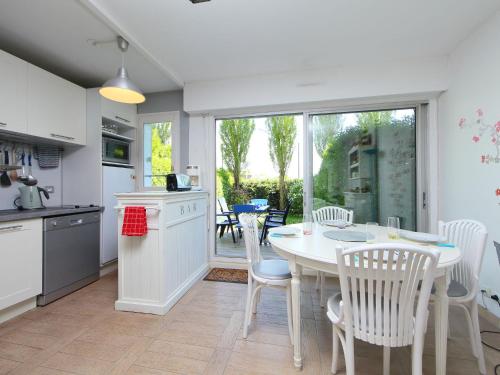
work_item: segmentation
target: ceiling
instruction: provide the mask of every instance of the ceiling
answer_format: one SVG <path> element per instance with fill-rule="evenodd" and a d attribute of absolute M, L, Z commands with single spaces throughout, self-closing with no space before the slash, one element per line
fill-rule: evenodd
<path fill-rule="evenodd" d="M 87 88 L 100 86 L 107 80 L 115 75 L 121 63 L 121 56 L 116 43 L 112 43 L 94 46 L 87 41 L 90 39 L 104 41 L 115 39 L 117 34 L 79 2 L 75 0 L 0 0 L 0 48 L 21 58 Z M 152 92 L 178 89 L 179 85 L 167 77 L 164 71 L 149 61 L 131 45 L 125 59 L 130 78 L 146 92 Z"/>
<path fill-rule="evenodd" d="M 455 46 L 491 15 L 500 9 L 500 0 L 463 1 L 447 0 L 215 0 L 194 5 L 187 0 L 144 0 L 138 1 L 108 0 L 0 0 L 0 48 L 4 49 L 86 87 L 97 86 L 114 74 L 120 62 L 120 56 L 114 44 L 95 47 L 88 43 L 88 39 L 109 40 L 119 33 L 132 43 L 126 61 L 131 78 L 146 92 L 178 89 L 186 82 L 250 76 L 364 63 L 442 56 L 451 52 Z"/>

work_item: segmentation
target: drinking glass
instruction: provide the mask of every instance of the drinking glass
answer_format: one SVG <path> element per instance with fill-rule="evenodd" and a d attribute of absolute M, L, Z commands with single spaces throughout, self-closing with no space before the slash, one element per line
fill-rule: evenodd
<path fill-rule="evenodd" d="M 377 228 L 379 224 L 376 222 L 367 222 L 365 226 L 366 240 L 367 243 L 375 243 L 377 239 L 378 235 L 377 237 L 378 232 Z"/>
<path fill-rule="evenodd" d="M 311 235 L 312 233 L 313 222 L 312 221 L 312 215 L 307 213 L 303 215 L 303 234 L 306 235 Z"/>
<path fill-rule="evenodd" d="M 398 239 L 399 237 L 400 223 L 399 217 L 388 217 L 387 228 L 387 234 L 390 240 L 391 239 Z"/>

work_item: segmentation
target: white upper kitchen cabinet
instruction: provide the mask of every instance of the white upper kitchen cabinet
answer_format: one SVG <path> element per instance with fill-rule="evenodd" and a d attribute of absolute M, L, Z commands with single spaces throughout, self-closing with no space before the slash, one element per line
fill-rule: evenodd
<path fill-rule="evenodd" d="M 57 141 L 82 145 L 86 145 L 86 90 L 66 80 L 28 63 L 28 134 Z"/>
<path fill-rule="evenodd" d="M 102 116 L 110 120 L 115 121 L 128 126 L 135 128 L 137 123 L 137 106 L 134 104 L 130 104 L 120 103 L 101 97 L 101 106 Z"/>
<path fill-rule="evenodd" d="M 24 61 L 18 58 L 0 50 L 0 130 L 4 130 L 16 132 L 25 133 L 27 129 L 27 118 L 26 114 L 27 102 L 27 74 L 28 64 Z"/>

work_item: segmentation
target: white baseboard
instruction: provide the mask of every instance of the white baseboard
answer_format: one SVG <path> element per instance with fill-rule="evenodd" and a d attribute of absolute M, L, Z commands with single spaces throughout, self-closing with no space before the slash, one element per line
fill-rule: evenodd
<path fill-rule="evenodd" d="M 498 329 L 500 329 L 500 318 L 495 315 L 482 306 L 480 305 L 478 306 L 478 310 L 479 316 L 480 316 L 492 324 Z"/>
<path fill-rule="evenodd" d="M 125 311 L 145 313 L 160 315 L 165 315 L 192 286 L 209 272 L 209 267 L 206 263 L 196 271 L 175 290 L 171 295 L 167 297 L 166 301 L 162 303 L 156 303 L 153 301 L 148 301 L 128 299 L 118 300 L 115 303 L 115 309 L 121 311 Z"/>
<path fill-rule="evenodd" d="M 241 259 L 223 258 L 218 259 L 216 258 L 212 258 L 209 262 L 209 263 L 210 268 L 215 268 L 238 269 L 247 269 L 248 267 L 248 263 L 246 259 L 242 258 Z"/>
<path fill-rule="evenodd" d="M 2 323 L 26 312 L 32 309 L 36 308 L 37 304 L 36 305 L 37 300 L 35 296 L 29 299 L 18 303 L 14 305 L 4 309 L 0 311 L 0 323 Z"/>
<path fill-rule="evenodd" d="M 118 268 L 118 260 L 116 260 L 107 263 L 101 266 L 100 271 L 100 277 L 102 277 L 108 274 L 117 270 Z"/>

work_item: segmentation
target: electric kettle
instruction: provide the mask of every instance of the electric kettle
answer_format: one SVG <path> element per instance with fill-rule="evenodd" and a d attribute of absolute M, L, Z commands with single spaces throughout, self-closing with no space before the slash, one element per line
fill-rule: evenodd
<path fill-rule="evenodd" d="M 36 186 L 19 186 L 20 196 L 14 200 L 14 204 L 17 208 L 22 209 L 33 209 L 46 208 L 43 204 L 40 192 L 44 192 L 43 193 L 46 199 L 49 199 L 49 193 L 44 189 L 40 187 Z"/>

